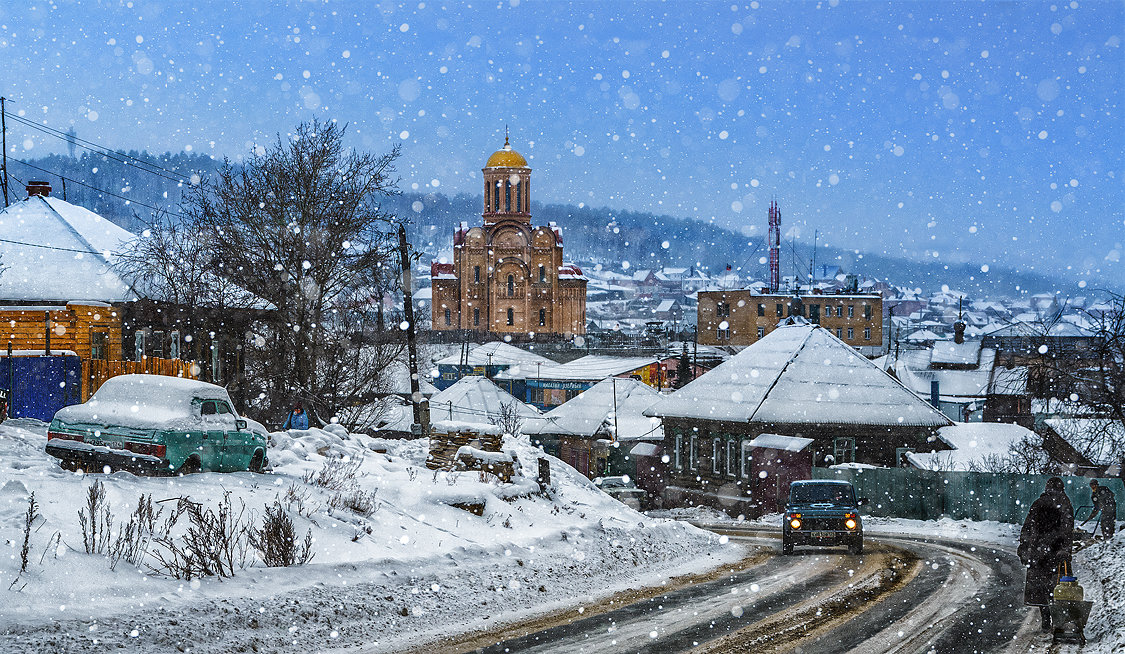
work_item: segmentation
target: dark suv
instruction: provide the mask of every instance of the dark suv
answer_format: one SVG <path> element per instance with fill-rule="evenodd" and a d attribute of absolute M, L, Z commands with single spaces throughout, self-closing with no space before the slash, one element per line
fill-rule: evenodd
<path fill-rule="evenodd" d="M 791 554 L 795 545 L 811 545 L 824 546 L 847 545 L 850 554 L 861 554 L 863 545 L 862 524 L 858 509 L 861 501 L 857 502 L 853 486 L 847 481 L 822 480 L 794 481 L 790 486 L 788 501 L 783 520 L 782 554 Z"/>

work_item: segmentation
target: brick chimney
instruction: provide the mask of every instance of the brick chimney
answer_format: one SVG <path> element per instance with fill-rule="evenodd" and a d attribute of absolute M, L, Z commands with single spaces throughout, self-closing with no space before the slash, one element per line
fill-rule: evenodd
<path fill-rule="evenodd" d="M 29 198 L 36 195 L 45 197 L 49 197 L 52 189 L 48 181 L 31 181 L 26 185 L 26 189 Z"/>

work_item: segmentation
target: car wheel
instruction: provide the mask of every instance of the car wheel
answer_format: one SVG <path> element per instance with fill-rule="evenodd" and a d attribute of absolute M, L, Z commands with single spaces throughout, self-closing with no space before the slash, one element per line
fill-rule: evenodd
<path fill-rule="evenodd" d="M 254 453 L 248 467 L 249 471 L 259 473 L 262 471 L 265 458 L 263 453 L 260 449 Z"/>
<path fill-rule="evenodd" d="M 198 473 L 202 471 L 200 459 L 194 455 L 187 458 L 177 472 L 177 474 L 181 476 L 194 473 Z"/>
<path fill-rule="evenodd" d="M 860 537 L 855 539 L 848 544 L 848 549 L 849 553 L 853 555 L 857 555 L 862 554 L 863 550 L 863 544 L 862 537 Z"/>
<path fill-rule="evenodd" d="M 794 544 L 787 539 L 783 538 L 782 547 L 782 555 L 791 555 L 794 550 Z"/>

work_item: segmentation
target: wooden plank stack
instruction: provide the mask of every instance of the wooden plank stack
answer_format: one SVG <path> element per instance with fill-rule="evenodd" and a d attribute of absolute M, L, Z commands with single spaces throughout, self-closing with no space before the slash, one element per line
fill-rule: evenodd
<path fill-rule="evenodd" d="M 454 432 L 431 432 L 429 453 L 426 463 L 427 468 L 433 470 L 454 470 L 456 454 L 460 447 L 470 445 L 484 451 L 501 452 L 502 436 L 498 434 L 478 433 L 470 430 Z M 477 441 L 479 446 L 472 442 Z"/>

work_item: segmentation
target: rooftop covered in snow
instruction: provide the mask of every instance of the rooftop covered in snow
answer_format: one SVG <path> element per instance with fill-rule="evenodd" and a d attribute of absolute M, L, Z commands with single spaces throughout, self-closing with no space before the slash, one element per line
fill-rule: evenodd
<path fill-rule="evenodd" d="M 645 415 L 723 421 L 804 424 L 843 424 L 934 427 L 952 424 L 947 418 L 826 329 L 809 324 L 794 324 L 780 327 L 719 366 L 663 399 L 647 411 Z"/>
<path fill-rule="evenodd" d="M 601 381 L 543 416 L 544 420 L 523 430 L 528 434 L 548 434 L 571 435 L 587 438 L 600 438 L 605 437 L 617 440 L 663 440 L 663 433 L 660 421 L 643 415 L 644 410 L 650 407 L 660 399 L 660 393 L 642 382 L 632 379 L 609 378 Z"/>
<path fill-rule="evenodd" d="M 469 350 L 466 364 L 470 366 L 508 366 L 522 364 L 556 365 L 556 362 L 545 357 L 500 341 L 493 341 L 480 345 L 474 346 Z M 438 360 L 436 364 L 454 366 L 462 363 L 460 353 L 455 353 Z"/>

